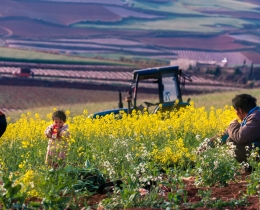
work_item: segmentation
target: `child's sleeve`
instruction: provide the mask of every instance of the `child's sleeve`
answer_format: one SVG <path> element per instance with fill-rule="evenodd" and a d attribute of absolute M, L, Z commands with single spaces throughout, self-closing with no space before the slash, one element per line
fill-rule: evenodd
<path fill-rule="evenodd" d="M 59 136 L 63 138 L 67 138 L 66 139 L 70 138 L 70 133 L 68 127 L 68 125 L 65 125 L 65 127 L 64 125 L 60 131 Z"/>
<path fill-rule="evenodd" d="M 45 133 L 45 134 L 47 138 L 51 138 L 52 136 L 52 130 L 53 128 L 51 124 L 50 126 L 48 126 L 44 133 Z"/>

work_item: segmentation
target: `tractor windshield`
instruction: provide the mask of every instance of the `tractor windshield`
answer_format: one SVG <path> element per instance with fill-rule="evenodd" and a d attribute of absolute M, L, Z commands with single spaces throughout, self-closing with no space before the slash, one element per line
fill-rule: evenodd
<path fill-rule="evenodd" d="M 169 73 L 167 74 L 163 74 L 162 76 L 163 94 L 163 101 L 166 102 L 174 102 L 177 98 L 178 100 L 178 89 L 177 84 L 178 84 L 176 80 L 179 79 L 173 73 Z"/>
<path fill-rule="evenodd" d="M 143 80 L 139 80 L 138 85 L 138 91 L 136 91 L 136 87 L 132 88 L 132 95 L 134 99 L 136 107 L 137 106 L 139 106 L 141 104 L 145 105 L 142 103 L 145 101 L 147 101 L 153 103 L 159 103 L 159 95 L 158 84 L 158 80 L 156 79 L 145 79 Z"/>

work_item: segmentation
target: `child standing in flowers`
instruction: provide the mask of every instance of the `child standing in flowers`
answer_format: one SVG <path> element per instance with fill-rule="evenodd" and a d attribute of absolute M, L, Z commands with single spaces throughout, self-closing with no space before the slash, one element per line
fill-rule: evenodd
<path fill-rule="evenodd" d="M 64 165 L 64 161 L 66 156 L 68 142 L 67 141 L 70 135 L 67 124 L 65 124 L 66 120 L 66 114 L 61 110 L 56 110 L 52 115 L 53 124 L 47 127 L 46 131 L 45 129 L 45 134 L 47 138 L 49 138 L 46 157 L 46 164 L 51 166 L 53 167 L 57 167 L 59 162 L 63 162 L 62 164 Z"/>

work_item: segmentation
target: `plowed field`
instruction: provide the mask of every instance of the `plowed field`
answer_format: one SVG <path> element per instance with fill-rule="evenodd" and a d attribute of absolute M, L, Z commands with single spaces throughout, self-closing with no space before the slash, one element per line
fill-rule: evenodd
<path fill-rule="evenodd" d="M 143 43 L 151 45 L 161 46 L 178 49 L 182 48 L 182 49 L 186 48 L 187 49 L 193 49 L 214 50 L 236 50 L 243 49 L 245 46 L 241 44 L 234 42 L 234 39 L 225 35 L 220 35 L 222 36 L 206 37 L 202 39 L 198 37 L 191 38 L 189 37 L 178 38 L 172 37 L 158 38 L 150 37 L 146 38 L 142 38 L 140 39 Z"/>
<path fill-rule="evenodd" d="M 13 110 L 17 110 L 32 109 L 37 107 L 52 106 L 64 105 L 68 104 L 93 103 L 98 102 L 102 103 L 114 101 L 117 102 L 118 100 L 118 92 L 106 90 L 107 91 L 97 90 L 87 90 L 77 89 L 55 88 L 37 87 L 15 86 L 0 86 L 1 90 L 0 99 L 0 106 L 4 111 Z M 139 93 L 140 97 L 151 97 L 151 94 L 147 94 Z M 122 92 L 122 97 L 125 97 L 126 93 Z"/>

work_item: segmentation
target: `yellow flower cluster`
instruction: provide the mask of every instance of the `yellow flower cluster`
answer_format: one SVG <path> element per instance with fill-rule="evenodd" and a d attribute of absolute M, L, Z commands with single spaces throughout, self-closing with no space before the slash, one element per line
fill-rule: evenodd
<path fill-rule="evenodd" d="M 14 184 L 21 184 L 22 188 L 21 187 L 21 192 L 26 192 L 27 194 L 28 195 L 32 197 L 40 197 L 39 191 L 37 190 L 37 186 L 41 181 L 43 178 L 39 173 L 32 171 L 34 170 L 29 169 L 25 174 L 18 179 L 16 180 Z"/>
<path fill-rule="evenodd" d="M 152 158 L 156 161 L 163 164 L 168 165 L 176 164 L 176 163 L 180 164 L 180 165 L 185 163 L 185 160 L 195 160 L 195 157 L 190 154 L 187 148 L 185 148 L 184 144 L 183 139 L 179 138 L 181 139 L 175 140 L 168 140 L 166 145 L 162 148 L 160 149 L 156 146 L 154 146 L 154 148 L 151 153 Z"/>
<path fill-rule="evenodd" d="M 88 159 L 101 167 L 104 162 L 109 159 L 115 163 L 120 163 L 124 159 L 126 154 L 132 154 L 134 158 L 142 155 L 142 145 L 146 148 L 146 152 L 152 156 L 157 161 L 167 164 L 179 162 L 183 159 L 188 159 L 193 160 L 192 151 L 194 147 L 198 146 L 200 142 L 196 138 L 197 135 L 201 136 L 201 141 L 206 137 L 210 137 L 223 131 L 228 125 L 230 121 L 236 117 L 235 113 L 232 107 L 227 106 L 222 109 L 215 110 L 214 106 L 208 113 L 204 107 L 196 108 L 192 101 L 190 106 L 167 114 L 161 113 L 154 114 L 142 113 L 134 110 L 131 116 L 125 113 L 120 113 L 120 119 L 112 114 L 101 118 L 95 119 L 88 118 L 88 114 L 86 110 L 80 116 L 70 117 L 69 111 L 65 111 L 68 116 L 67 122 L 71 135 L 68 141 L 68 153 L 66 158 L 70 163 L 79 164 L 83 164 L 86 159 Z M 50 113 L 47 117 L 48 120 L 43 120 L 37 113 L 34 117 L 29 113 L 22 115 L 20 119 L 14 123 L 9 123 L 6 132 L 1 138 L 0 145 L 0 161 L 2 166 L 8 166 L 12 169 L 20 168 L 20 170 L 25 170 L 32 167 L 41 167 L 44 163 L 48 140 L 44 135 L 44 131 L 52 122 Z M 4 154 L 13 154 L 8 156 Z M 127 145 L 119 145 L 123 143 Z"/>

